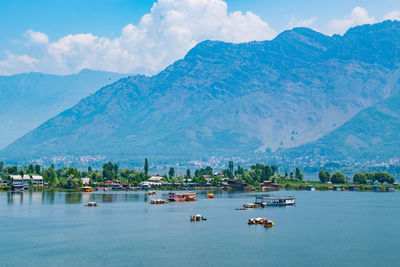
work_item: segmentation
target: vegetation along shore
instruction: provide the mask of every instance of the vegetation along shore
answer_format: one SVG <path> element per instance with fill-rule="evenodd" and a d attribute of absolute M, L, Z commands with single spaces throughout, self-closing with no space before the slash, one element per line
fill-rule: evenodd
<path fill-rule="evenodd" d="M 6 166 L 0 161 L 0 190 L 6 191 L 25 190 L 60 190 L 65 191 L 122 190 L 145 189 L 175 190 L 196 189 L 210 189 L 256 191 L 270 191 L 283 189 L 290 190 L 337 190 L 368 191 L 392 191 L 400 187 L 392 176 L 386 172 L 368 173 L 357 173 L 352 177 L 347 177 L 339 172 L 332 174 L 322 169 L 319 173 L 319 181 L 305 181 L 301 170 L 297 167 L 291 172 L 280 173 L 277 165 L 270 166 L 259 163 L 252 165 L 247 169 L 240 166 L 234 166 L 234 162 L 230 161 L 227 168 L 217 172 L 210 166 L 193 170 L 187 169 L 184 175 L 178 175 L 171 166 L 167 174 L 149 174 L 149 163 L 145 158 L 143 170 L 127 169 L 121 168 L 116 164 L 109 162 L 105 163 L 102 169 L 93 169 L 89 166 L 85 171 L 70 167 L 55 168 L 54 166 L 44 167 L 32 164 L 24 167 L 12 166 Z"/>

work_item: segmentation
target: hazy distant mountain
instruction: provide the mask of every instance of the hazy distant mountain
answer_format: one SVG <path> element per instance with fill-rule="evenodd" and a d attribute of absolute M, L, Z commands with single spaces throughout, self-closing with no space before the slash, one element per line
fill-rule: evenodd
<path fill-rule="evenodd" d="M 153 77 L 132 76 L 105 87 L 21 138 L 2 151 L 2 156 L 11 159 L 35 158 L 63 155 L 104 155 L 113 159 L 131 159 L 149 157 L 160 159 L 182 158 L 189 159 L 200 157 L 241 155 L 256 151 L 264 152 L 293 147 L 315 141 L 344 124 L 360 111 L 396 94 L 399 90 L 400 22 L 388 21 L 373 25 L 365 25 L 351 29 L 343 36 L 329 37 L 306 28 L 299 28 L 282 33 L 272 41 L 233 44 L 214 41 L 204 41 L 189 51 L 185 58 L 176 62 Z"/>
<path fill-rule="evenodd" d="M 360 112 L 350 120 L 337 129 L 314 142 L 284 151 L 284 154 L 294 157 L 305 155 L 316 158 L 337 159 L 362 159 L 366 160 L 383 159 L 387 159 L 395 157 L 400 157 L 400 95 L 396 95 L 372 107 L 365 109 Z"/>
<path fill-rule="evenodd" d="M 0 76 L 0 148 L 1 148 L 22 136 L 37 127 L 42 123 L 66 109 L 71 107 L 84 97 L 96 91 L 100 87 L 113 82 L 127 75 L 98 71 L 84 70 L 77 74 L 65 76 L 50 75 L 39 73 L 30 73 L 7 76 Z"/>

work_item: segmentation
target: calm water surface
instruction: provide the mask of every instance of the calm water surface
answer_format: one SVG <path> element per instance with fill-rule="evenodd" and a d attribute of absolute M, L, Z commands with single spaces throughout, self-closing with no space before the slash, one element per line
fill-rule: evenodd
<path fill-rule="evenodd" d="M 281 208 L 276 207 L 239 211 L 233 209 L 245 203 L 254 201 L 255 193 L 217 193 L 215 199 L 205 199 L 205 193 L 198 193 L 199 201 L 158 205 L 147 204 L 151 198 L 166 198 L 167 192 L 158 192 L 156 196 L 145 196 L 143 192 L 70 193 L 56 192 L 34 192 L 14 193 L 0 192 L 0 266 L 187 266 L 330 266 L 399 266 L 398 252 L 400 248 L 400 235 L 398 227 L 400 223 L 400 193 L 278 191 L 278 195 L 293 195 L 297 197 L 297 206 Z M 260 225 L 247 225 L 247 220 L 252 217 L 268 217 L 277 224 L 272 228 L 267 229 Z M 188 221 L 191 213 L 200 213 L 209 220 L 195 224 Z M 101 207 L 86 207 L 82 205 L 89 201 L 98 201 Z"/>

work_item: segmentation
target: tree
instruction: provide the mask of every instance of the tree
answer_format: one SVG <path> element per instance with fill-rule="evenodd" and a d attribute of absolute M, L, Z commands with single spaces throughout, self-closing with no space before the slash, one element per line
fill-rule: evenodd
<path fill-rule="evenodd" d="M 375 181 L 375 174 L 371 173 L 365 173 L 366 179 L 366 180 L 371 182 L 372 183 L 376 182 Z"/>
<path fill-rule="evenodd" d="M 88 173 L 89 175 L 92 171 L 92 167 L 90 166 L 88 166 Z"/>
<path fill-rule="evenodd" d="M 360 173 L 356 173 L 353 177 L 353 181 L 354 183 L 365 184 L 367 183 L 367 176 L 364 174 Z"/>
<path fill-rule="evenodd" d="M 191 173 L 190 169 L 187 169 L 186 174 L 186 178 L 189 179 L 191 178 Z"/>
<path fill-rule="evenodd" d="M 35 165 L 35 173 L 40 175 L 41 173 L 41 169 L 40 165 L 36 164 L 38 165 Z"/>
<path fill-rule="evenodd" d="M 229 161 L 229 170 L 233 173 L 234 168 L 234 164 L 233 161 Z"/>
<path fill-rule="evenodd" d="M 228 179 L 232 179 L 234 177 L 233 172 L 229 169 L 225 169 L 224 171 L 223 169 L 224 176 L 230 178 Z"/>
<path fill-rule="evenodd" d="M 377 181 L 382 184 L 386 182 L 386 183 L 391 184 L 393 184 L 395 181 L 395 179 L 389 174 L 385 172 L 377 172 L 376 174 L 375 172 L 375 177 L 376 181 Z"/>
<path fill-rule="evenodd" d="M 175 175 L 175 171 L 173 167 L 170 168 L 168 173 L 170 178 L 174 177 Z"/>
<path fill-rule="evenodd" d="M 333 174 L 331 179 L 332 183 L 337 184 L 341 184 L 346 183 L 346 178 L 342 173 L 338 172 L 334 173 L 336 174 Z"/>
<path fill-rule="evenodd" d="M 68 177 L 77 178 L 81 178 L 81 173 L 75 168 L 72 167 L 68 168 L 68 169 L 65 174 L 67 178 Z"/>
<path fill-rule="evenodd" d="M 319 178 L 322 184 L 323 183 L 328 183 L 326 182 L 330 181 L 331 177 L 329 176 L 331 176 L 329 172 L 327 171 L 320 171 L 319 174 Z"/>
<path fill-rule="evenodd" d="M 4 167 L 4 162 L 1 161 L 0 164 L 0 172 L 2 172 Z"/>
<path fill-rule="evenodd" d="M 299 168 L 296 168 L 295 171 L 295 178 L 299 180 L 303 180 L 304 177 L 302 173 Z"/>
<path fill-rule="evenodd" d="M 148 174 L 149 167 L 148 163 L 148 159 L 146 158 L 145 157 L 144 170 L 146 177 Z"/>
<path fill-rule="evenodd" d="M 108 179 L 113 179 L 114 177 L 114 164 L 112 162 L 108 162 L 108 163 L 103 164 L 103 170 L 102 172 L 103 178 Z"/>
<path fill-rule="evenodd" d="M 292 180 L 294 177 L 293 172 L 290 172 L 290 179 Z"/>

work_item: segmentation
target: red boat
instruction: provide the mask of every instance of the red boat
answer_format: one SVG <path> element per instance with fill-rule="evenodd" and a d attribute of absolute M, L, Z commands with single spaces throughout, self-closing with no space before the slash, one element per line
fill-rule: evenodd
<path fill-rule="evenodd" d="M 190 192 L 182 193 L 178 193 L 170 192 L 168 196 L 168 200 L 171 201 L 193 201 L 197 200 L 196 195 L 196 193 Z"/>

